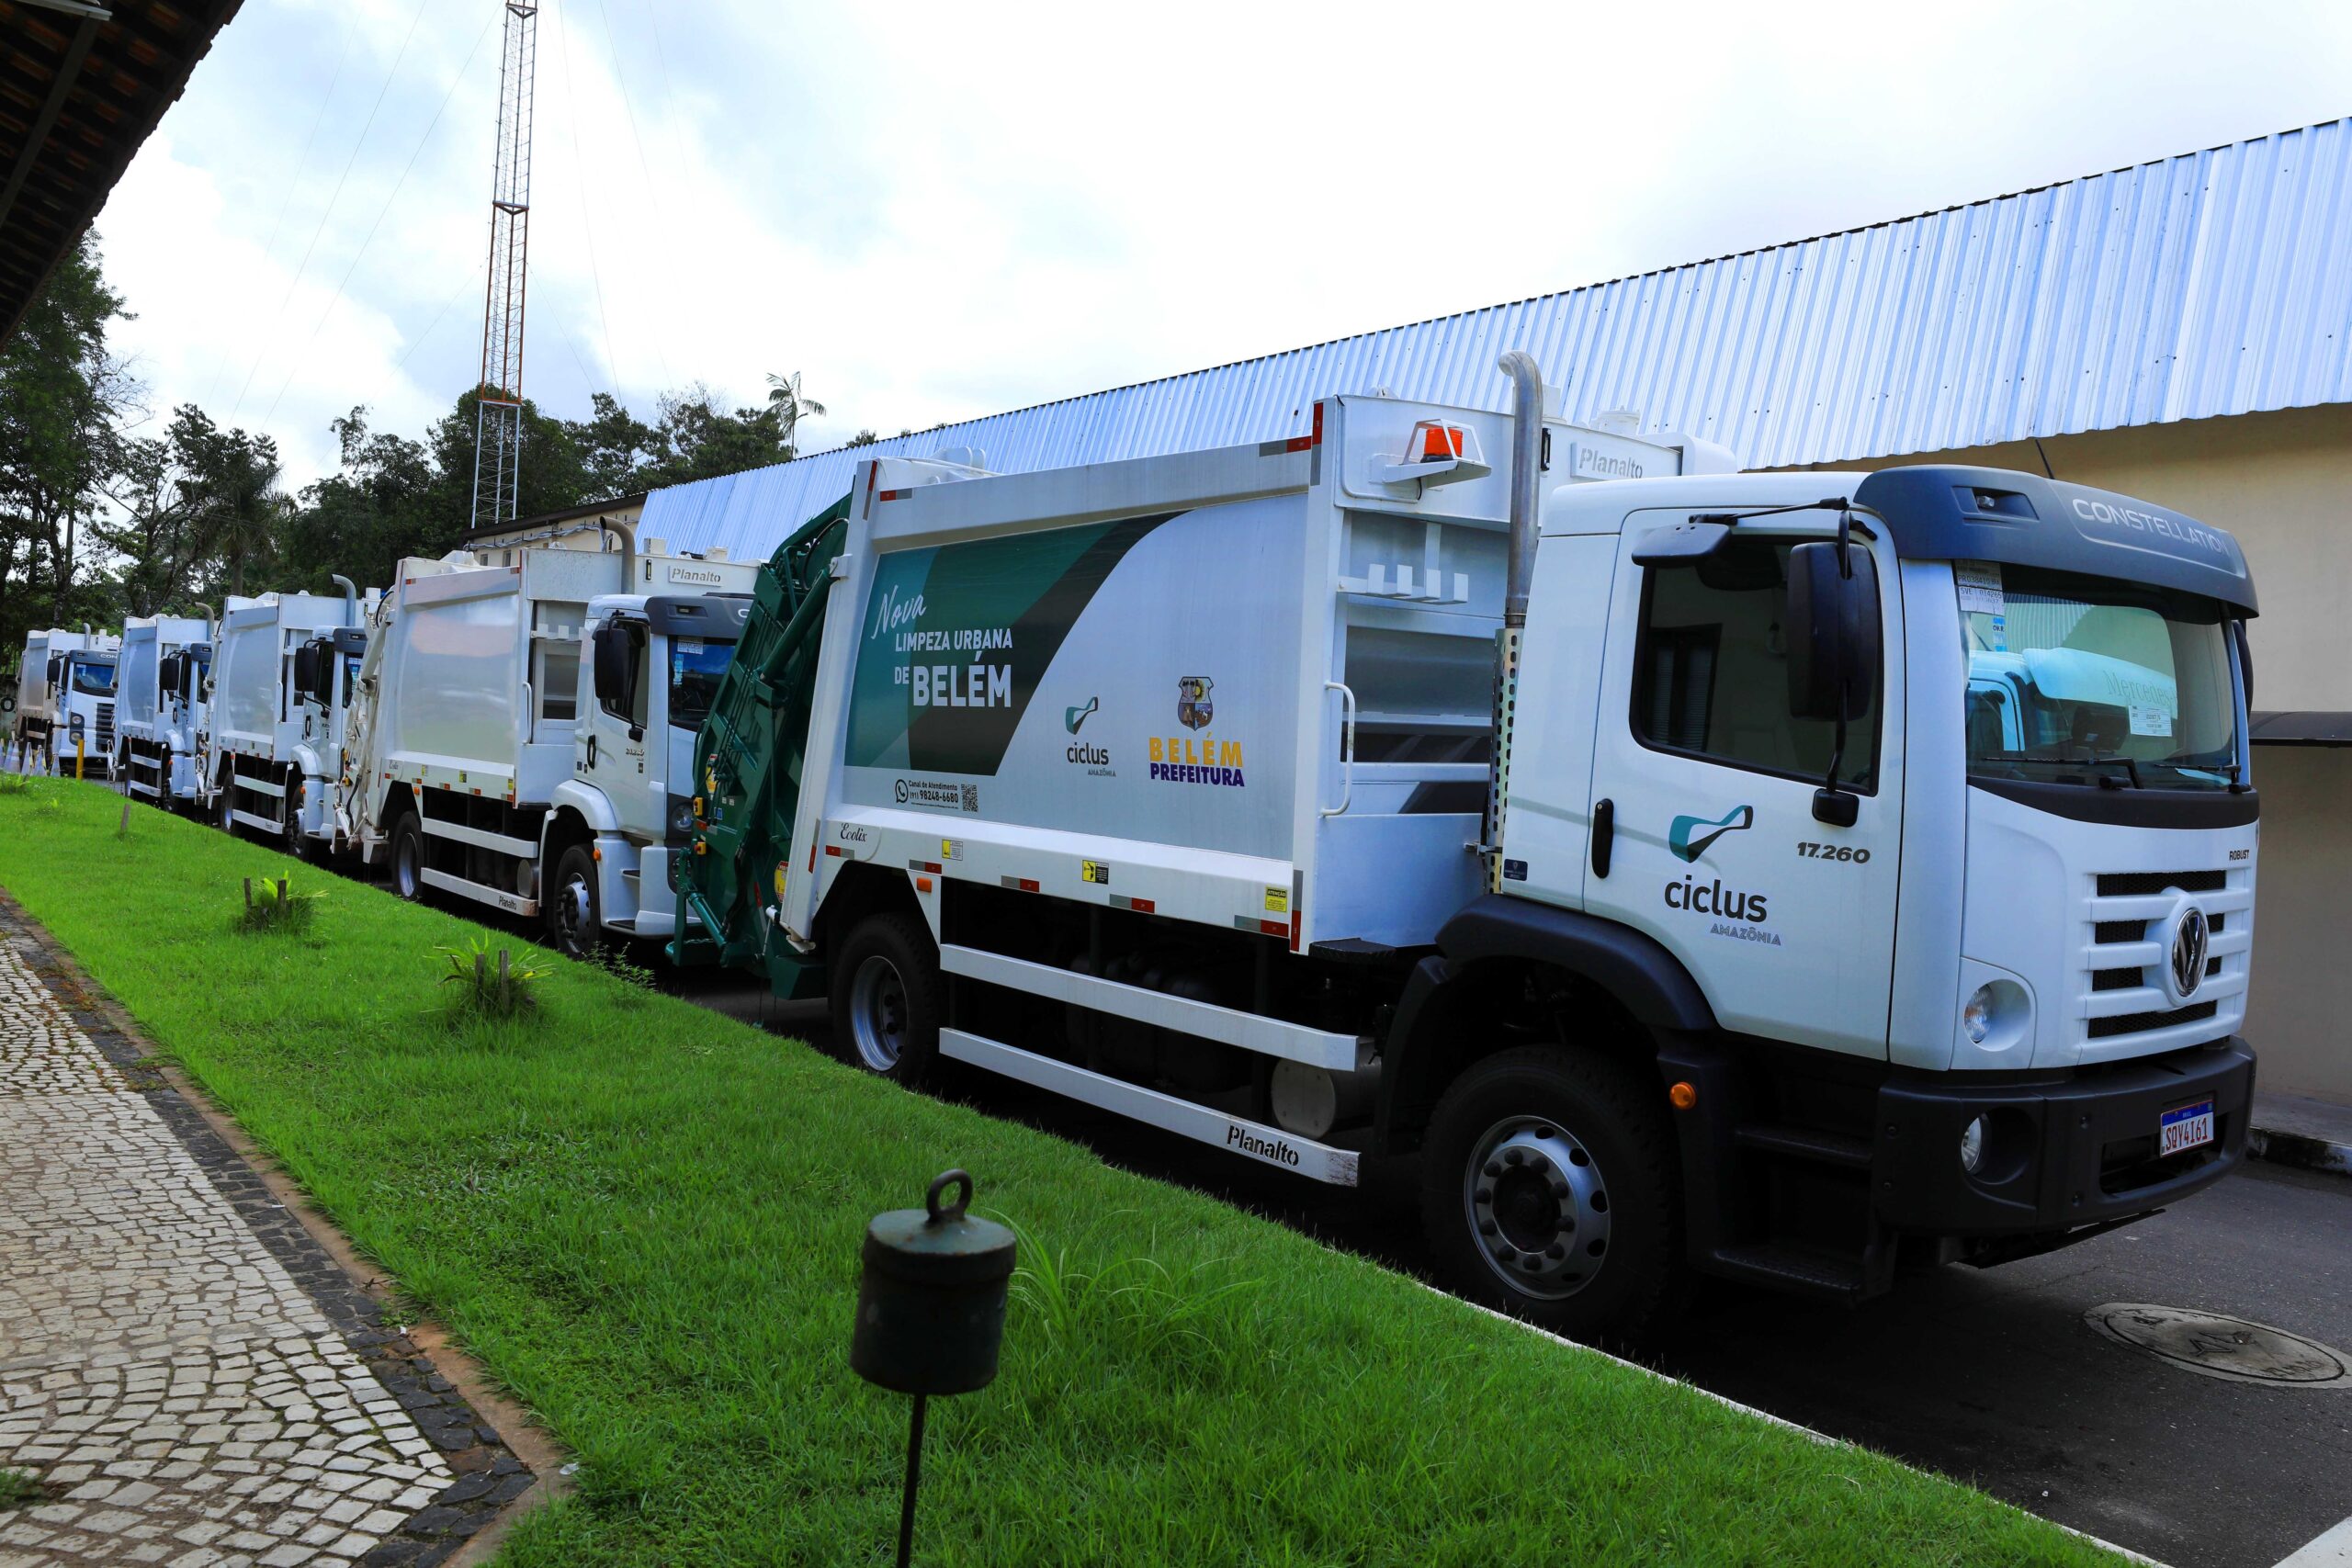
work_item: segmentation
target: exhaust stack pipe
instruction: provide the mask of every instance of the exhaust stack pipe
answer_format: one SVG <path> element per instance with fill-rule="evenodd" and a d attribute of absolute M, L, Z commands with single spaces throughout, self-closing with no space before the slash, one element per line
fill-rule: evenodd
<path fill-rule="evenodd" d="M 345 626 L 358 626 L 358 591 L 351 579 L 340 573 L 333 573 L 330 580 L 342 589 L 346 604 L 346 619 Z"/>
<path fill-rule="evenodd" d="M 602 526 L 619 536 L 622 545 L 623 563 L 623 592 L 634 592 L 637 543 L 634 525 L 625 520 L 610 519 L 604 522 Z"/>
<path fill-rule="evenodd" d="M 1514 389 L 1512 463 L 1509 498 L 1509 548 L 1504 610 L 1504 626 L 1513 629 L 1524 627 L 1538 528 L 1539 486 L 1544 410 L 1544 386 L 1539 367 L 1528 354 L 1514 349 L 1500 355 L 1498 368 L 1512 381 Z"/>

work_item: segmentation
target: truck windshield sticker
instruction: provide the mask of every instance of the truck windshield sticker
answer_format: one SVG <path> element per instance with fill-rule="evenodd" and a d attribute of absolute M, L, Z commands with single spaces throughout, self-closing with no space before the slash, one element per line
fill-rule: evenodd
<path fill-rule="evenodd" d="M 2005 599 L 2000 565 L 1996 563 L 1979 561 L 1961 561 L 1954 564 L 1961 609 L 1963 614 L 1984 613 L 2001 617 L 2005 613 Z"/>
<path fill-rule="evenodd" d="M 1122 558 L 1170 514 L 895 553 L 878 563 L 853 688 L 846 742 L 847 765 L 993 776 L 1043 675 L 1075 622 Z"/>

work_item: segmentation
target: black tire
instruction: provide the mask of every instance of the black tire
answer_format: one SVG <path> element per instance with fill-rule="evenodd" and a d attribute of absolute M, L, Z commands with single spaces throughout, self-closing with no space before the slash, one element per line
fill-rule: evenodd
<path fill-rule="evenodd" d="M 1594 1343 L 1635 1342 L 1679 1307 L 1685 1277 L 1677 1147 L 1663 1090 L 1610 1055 L 1589 1048 L 1547 1046 L 1511 1049 L 1477 1062 L 1451 1085 L 1436 1109 L 1424 1147 L 1423 1218 L 1430 1245 L 1450 1285 L 1460 1294 L 1568 1337 Z"/>
<path fill-rule="evenodd" d="M 545 918 L 550 944 L 569 958 L 592 961 L 602 947 L 602 916 L 596 862 L 589 844 L 571 844 L 559 856 L 546 902 Z"/>
<path fill-rule="evenodd" d="M 408 812 L 397 820 L 390 836 L 388 861 L 391 888 L 397 896 L 410 902 L 422 902 L 426 895 L 422 874 L 425 865 L 425 838 L 413 812 Z"/>
<path fill-rule="evenodd" d="M 853 1064 L 905 1085 L 920 1084 L 937 1062 L 941 991 L 937 950 L 925 925 L 912 914 L 887 913 L 869 917 L 852 931 L 834 956 L 828 984 L 834 1040 Z"/>
<path fill-rule="evenodd" d="M 221 773 L 213 807 L 213 818 L 215 826 L 233 838 L 241 836 L 241 829 L 233 816 L 237 795 L 235 773 L 232 766 Z"/>
<path fill-rule="evenodd" d="M 301 860 L 311 859 L 301 826 L 301 816 L 306 795 L 306 782 L 299 772 L 287 774 L 281 801 L 280 850 L 290 857 Z"/>

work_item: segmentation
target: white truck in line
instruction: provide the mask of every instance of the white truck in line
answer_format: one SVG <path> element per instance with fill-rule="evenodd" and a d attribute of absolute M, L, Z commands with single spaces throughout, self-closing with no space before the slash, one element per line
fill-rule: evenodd
<path fill-rule="evenodd" d="M 2245 1013 L 2259 829 L 2246 752 L 2248 570 L 2227 534 L 2152 503 L 2026 474 L 1939 464 L 1868 473 L 1738 473 L 1702 443 L 1633 439 L 1555 420 L 1532 361 L 1511 354 L 1511 416 L 1343 395 L 1315 403 L 1308 434 L 1218 450 L 1001 477 L 888 457 L 862 466 L 848 502 L 780 551 L 705 736 L 686 898 L 715 942 L 676 947 L 766 969 L 780 992 L 830 994 L 838 1040 L 872 1071 L 913 1080 L 942 1057 L 1008 1076 L 1323 1183 L 1354 1184 L 1363 1156 L 1419 1152 L 1430 1245 L 1458 1289 L 1573 1335 L 1638 1327 L 1696 1270 L 1853 1302 L 1888 1289 L 1899 1263 L 1998 1263 L 2123 1225 L 2212 1183 L 2241 1159 L 2255 1073 Z M 820 640 L 797 705 L 778 686 L 786 615 Z"/>
<path fill-rule="evenodd" d="M 125 622 L 118 664 L 115 777 L 123 781 L 130 795 L 166 809 L 194 808 L 203 796 L 197 739 L 204 725 L 213 630 L 209 613 L 206 616 L 132 616 Z"/>
<path fill-rule="evenodd" d="M 348 727 L 342 829 L 366 865 L 388 866 L 395 891 L 413 900 L 433 890 L 545 920 L 554 947 L 584 957 L 605 939 L 672 933 L 676 849 L 688 832 L 694 737 L 738 636 L 757 563 L 638 550 L 627 526 L 611 523 L 619 549 L 578 549 L 549 543 L 404 560 L 373 615 Z"/>
<path fill-rule="evenodd" d="M 337 847 L 333 787 L 340 775 L 345 672 L 356 659 L 366 604 L 353 581 L 337 574 L 340 597 L 295 592 L 227 599 L 219 626 L 199 764 L 207 805 L 220 829 L 266 835 L 289 853 L 321 858 Z"/>
<path fill-rule="evenodd" d="M 112 634 L 95 632 L 85 624 L 79 632 L 55 627 L 30 633 L 20 662 L 11 729 L 20 769 L 37 761 L 43 770 L 61 774 L 105 775 L 114 756 L 116 664 L 121 639 Z"/>

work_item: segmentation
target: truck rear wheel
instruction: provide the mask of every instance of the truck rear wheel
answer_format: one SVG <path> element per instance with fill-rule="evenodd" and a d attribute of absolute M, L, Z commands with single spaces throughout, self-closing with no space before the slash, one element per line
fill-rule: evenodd
<path fill-rule="evenodd" d="M 233 837 L 240 835 L 234 813 L 234 804 L 237 796 L 236 779 L 232 770 L 221 774 L 214 803 L 214 824 L 222 831 Z"/>
<path fill-rule="evenodd" d="M 927 928 L 913 916 L 894 913 L 872 916 L 854 928 L 835 956 L 829 985 L 834 1034 L 860 1066 L 910 1086 L 922 1080 L 936 1060 L 940 991 L 937 954 Z"/>
<path fill-rule="evenodd" d="M 596 862 L 589 845 L 574 843 L 558 858 L 552 891 L 546 907 L 550 943 L 565 955 L 576 959 L 593 959 L 599 946 L 602 927 Z"/>
<path fill-rule="evenodd" d="M 401 898 L 413 902 L 422 901 L 425 888 L 422 875 L 425 862 L 424 836 L 414 814 L 411 812 L 401 817 L 390 832 L 389 861 L 392 888 Z"/>
<path fill-rule="evenodd" d="M 1423 1210 L 1430 1243 L 1453 1288 L 1468 1298 L 1588 1342 L 1630 1337 L 1669 1314 L 1683 1275 L 1674 1137 L 1662 1100 L 1621 1062 L 1589 1048 L 1532 1047 L 1507 1051 L 1476 1064 L 1447 1090 L 1436 1110 L 1424 1150 Z"/>

